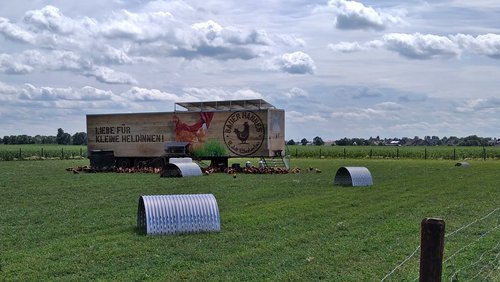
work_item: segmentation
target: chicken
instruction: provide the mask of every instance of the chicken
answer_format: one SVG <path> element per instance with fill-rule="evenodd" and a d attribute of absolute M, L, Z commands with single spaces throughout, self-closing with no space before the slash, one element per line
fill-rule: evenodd
<path fill-rule="evenodd" d="M 250 130 L 248 122 L 244 122 L 243 127 L 244 127 L 242 131 L 236 128 L 235 127 L 234 132 L 237 136 L 237 137 L 241 142 L 241 144 L 246 144 L 246 142 L 249 137 L 249 132 Z"/>

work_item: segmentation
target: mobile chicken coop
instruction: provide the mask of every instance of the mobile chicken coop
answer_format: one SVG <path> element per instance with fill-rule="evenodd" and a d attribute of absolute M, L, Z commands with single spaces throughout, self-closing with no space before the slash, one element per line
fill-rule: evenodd
<path fill-rule="evenodd" d="M 204 159 L 227 166 L 229 157 L 281 157 L 285 149 L 284 135 L 285 131 L 285 111 L 277 108 L 261 99 L 239 100 L 175 103 L 173 112 L 102 114 L 90 114 L 86 116 L 88 141 L 88 154 L 91 164 L 98 165 L 103 159 L 120 167 L 138 166 L 145 163 L 166 164 L 170 157 L 191 157 L 195 159 Z"/>

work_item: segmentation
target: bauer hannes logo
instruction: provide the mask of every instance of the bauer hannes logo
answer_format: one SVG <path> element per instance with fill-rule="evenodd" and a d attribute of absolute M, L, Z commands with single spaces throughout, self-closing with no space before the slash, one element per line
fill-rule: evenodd
<path fill-rule="evenodd" d="M 235 112 L 228 117 L 224 125 L 224 142 L 232 153 L 242 156 L 247 156 L 257 152 L 263 144 L 264 138 L 264 124 L 258 115 L 250 111 L 243 112 Z"/>

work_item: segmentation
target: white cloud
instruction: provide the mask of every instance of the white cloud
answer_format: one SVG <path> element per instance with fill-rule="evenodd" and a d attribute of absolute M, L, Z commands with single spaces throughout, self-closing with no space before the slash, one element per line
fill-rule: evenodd
<path fill-rule="evenodd" d="M 14 58 L 12 56 L 5 54 L 0 54 L 0 72 L 3 72 L 7 74 L 24 74 L 29 73 L 33 71 L 33 69 L 31 66 L 16 62 Z"/>
<path fill-rule="evenodd" d="M 399 16 L 391 15 L 392 14 L 376 10 L 370 6 L 366 6 L 359 2 L 343 0 L 331 0 L 327 3 L 329 7 L 333 8 L 336 14 L 335 25 L 338 29 L 347 30 L 354 30 L 358 29 L 367 30 L 383 30 L 392 25 L 403 23 L 403 21 Z"/>
<path fill-rule="evenodd" d="M 263 98 L 262 94 L 250 89 L 241 89 L 234 91 L 230 91 L 222 89 L 210 88 L 196 88 L 183 88 L 184 94 L 182 98 L 185 101 L 208 101 L 229 100 L 252 99 L 258 99 Z"/>
<path fill-rule="evenodd" d="M 404 108 L 402 106 L 396 103 L 390 102 L 385 102 L 377 104 L 372 108 L 350 108 L 343 110 L 338 111 L 331 113 L 331 117 L 334 119 L 352 120 L 361 121 L 366 120 L 371 121 L 375 119 L 384 120 L 399 120 L 400 116 L 398 112 Z"/>
<path fill-rule="evenodd" d="M 176 24 L 171 13 L 159 11 L 160 12 L 135 13 L 125 10 L 114 14 L 114 17 L 105 22 L 100 25 L 100 32 L 105 38 L 112 39 L 122 39 L 137 42 L 151 42 L 164 39 L 170 40 L 176 35 L 174 35 Z"/>
<path fill-rule="evenodd" d="M 388 49 L 394 51 L 403 56 L 414 59 L 452 58 L 458 57 L 461 51 L 458 45 L 447 37 L 428 34 L 423 34 L 417 33 L 413 34 L 393 33 L 383 36 L 384 46 Z"/>
<path fill-rule="evenodd" d="M 457 107 L 455 111 L 466 113 L 478 112 L 491 113 L 495 113 L 500 112 L 500 98 L 495 97 L 491 97 L 489 98 L 484 98 L 472 99 L 467 101 L 463 103 L 463 105 Z"/>
<path fill-rule="evenodd" d="M 26 12 L 23 21 L 27 24 L 32 27 L 36 30 L 41 31 L 45 30 L 54 33 L 67 35 L 76 31 L 80 24 L 76 22 L 71 19 L 66 17 L 62 14 L 58 8 L 49 5 L 39 10 L 33 10 Z"/>
<path fill-rule="evenodd" d="M 328 44 L 328 48 L 334 51 L 339 52 L 345 53 L 349 53 L 367 50 L 367 46 L 364 45 L 357 42 L 339 42 L 341 43 L 333 44 Z"/>
<path fill-rule="evenodd" d="M 387 111 L 399 111 L 403 109 L 403 106 L 397 103 L 393 102 L 381 102 L 383 103 L 379 103 L 374 106 L 377 109 Z"/>
<path fill-rule="evenodd" d="M 326 122 L 329 120 L 324 117 L 318 114 L 310 113 L 304 113 L 296 111 L 287 111 L 286 116 L 287 122 L 294 123 L 303 123 L 307 124 L 312 122 L 313 123 L 321 123 Z"/>
<path fill-rule="evenodd" d="M 450 36 L 450 38 L 459 44 L 463 49 L 482 55 L 491 57 L 496 59 L 500 59 L 500 34 L 489 34 L 479 35 L 475 37 L 468 35 L 462 34 L 458 34 L 454 36 Z"/>
<path fill-rule="evenodd" d="M 85 76 L 94 77 L 100 82 L 108 84 L 137 84 L 138 82 L 132 77 L 126 73 L 118 72 L 110 68 L 102 66 L 95 66 L 90 70 L 84 73 Z"/>
<path fill-rule="evenodd" d="M 177 95 L 165 92 L 155 89 L 149 89 L 136 87 L 132 87 L 132 88 L 125 92 L 119 95 L 128 100 L 139 101 L 175 101 L 175 102 L 179 101 L 179 97 Z"/>
<path fill-rule="evenodd" d="M 307 54 L 300 51 L 290 53 L 286 53 L 281 56 L 275 57 L 271 60 L 267 62 L 269 69 L 273 70 L 277 70 L 288 73 L 295 74 L 314 74 L 316 67 L 314 62 L 311 57 Z"/>
<path fill-rule="evenodd" d="M 310 94 L 306 91 L 303 89 L 296 87 L 294 87 L 290 89 L 284 94 L 285 97 L 289 99 L 300 98 L 306 98 L 310 96 Z"/>
<path fill-rule="evenodd" d="M 35 39 L 35 36 L 31 33 L 16 25 L 11 23 L 8 19 L 1 17 L 0 18 L 0 34 L 1 34 L 8 39 L 25 43 L 34 43 Z"/>
<path fill-rule="evenodd" d="M 346 53 L 362 51 L 368 51 L 372 49 L 383 48 L 395 52 L 404 57 L 412 59 L 442 59 L 459 58 L 464 52 L 486 56 L 496 59 L 500 59 L 500 34 L 489 34 L 479 35 L 475 37 L 471 35 L 461 34 L 442 36 L 430 34 L 424 34 L 416 33 L 412 34 L 396 33 L 392 33 L 383 36 L 382 39 L 370 41 L 364 43 L 354 42 L 342 42 L 335 44 L 329 44 L 328 48 L 334 51 Z"/>

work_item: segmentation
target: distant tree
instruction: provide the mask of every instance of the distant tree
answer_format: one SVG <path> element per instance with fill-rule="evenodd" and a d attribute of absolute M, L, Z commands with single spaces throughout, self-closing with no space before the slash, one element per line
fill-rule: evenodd
<path fill-rule="evenodd" d="M 291 139 L 285 144 L 290 145 L 296 145 L 296 142 L 292 139 Z"/>
<path fill-rule="evenodd" d="M 72 144 L 75 145 L 86 145 L 87 143 L 87 134 L 84 132 L 76 132 L 72 137 Z"/>
<path fill-rule="evenodd" d="M 335 141 L 336 144 L 340 146 L 345 146 L 350 145 L 350 141 L 349 139 L 345 137 L 345 138 L 340 139 Z"/>
<path fill-rule="evenodd" d="M 58 131 L 56 138 L 57 142 L 57 144 L 64 145 L 69 145 L 71 142 L 71 136 L 69 133 L 65 133 L 63 129 L 61 128 L 59 128 Z"/>
<path fill-rule="evenodd" d="M 42 136 L 42 144 L 57 144 L 57 140 L 56 136 Z"/>
<path fill-rule="evenodd" d="M 303 138 L 300 142 L 304 147 L 306 145 L 310 142 L 305 138 Z"/>
<path fill-rule="evenodd" d="M 4 144 L 3 143 L 3 139 L 1 138 L 0 138 L 0 143 Z"/>
<path fill-rule="evenodd" d="M 321 137 L 317 136 L 314 138 L 313 139 L 313 144 L 317 146 L 325 145 L 324 144 L 324 142 Z"/>
<path fill-rule="evenodd" d="M 26 135 L 20 135 L 16 136 L 16 144 L 29 144 L 29 137 Z"/>

